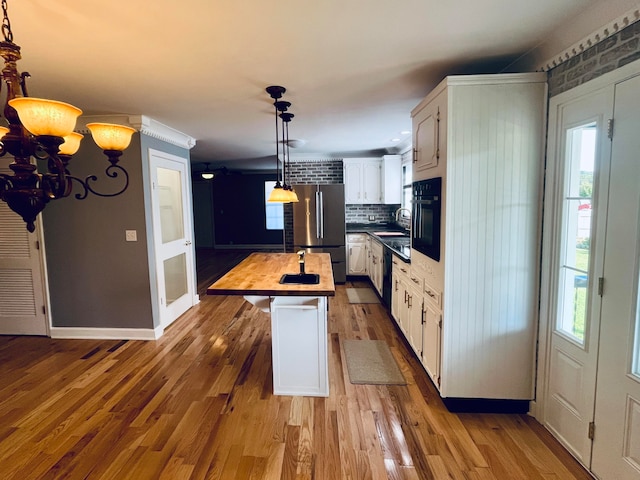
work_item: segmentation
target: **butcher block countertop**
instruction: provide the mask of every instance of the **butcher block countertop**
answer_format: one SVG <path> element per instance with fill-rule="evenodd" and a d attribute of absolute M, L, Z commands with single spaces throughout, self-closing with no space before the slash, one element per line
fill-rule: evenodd
<path fill-rule="evenodd" d="M 294 274 L 299 273 L 298 255 L 294 253 L 257 253 L 253 253 L 207 289 L 207 295 L 251 295 L 274 296 L 335 296 L 335 289 L 330 254 L 326 253 L 306 253 L 305 258 L 305 273 L 316 273 L 320 275 L 320 282 L 314 285 L 294 284 L 279 284 L 280 279 L 283 274 Z"/>

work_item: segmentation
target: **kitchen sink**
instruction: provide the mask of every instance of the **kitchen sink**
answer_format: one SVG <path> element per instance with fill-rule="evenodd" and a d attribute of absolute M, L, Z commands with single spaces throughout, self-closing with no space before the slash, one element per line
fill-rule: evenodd
<path fill-rule="evenodd" d="M 319 283 L 319 274 L 311 273 L 293 273 L 282 275 L 279 282 L 281 284 L 302 284 L 311 285 Z"/>

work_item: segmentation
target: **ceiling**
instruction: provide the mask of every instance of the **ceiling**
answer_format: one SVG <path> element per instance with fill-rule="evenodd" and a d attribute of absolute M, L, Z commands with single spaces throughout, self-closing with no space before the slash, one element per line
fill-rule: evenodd
<path fill-rule="evenodd" d="M 15 42 L 23 48 L 18 70 L 31 73 L 28 86 L 30 96 L 53 98 L 77 105 L 87 114 L 142 114 L 195 138 L 197 144 L 191 151 L 192 162 L 237 168 L 270 168 L 275 151 L 274 102 L 264 90 L 268 85 L 282 85 L 288 89 L 283 98 L 292 103 L 289 136 L 306 142 L 294 150 L 293 155 L 323 158 L 361 156 L 373 152 L 395 152 L 399 145 L 408 145 L 410 135 L 400 133 L 411 129 L 410 111 L 445 75 L 459 73 L 491 73 L 509 70 L 510 65 L 591 4 L 595 0 L 461 0 L 454 2 L 427 0 L 324 0 L 317 2 L 298 0 L 184 0 L 180 2 L 131 0 L 125 2 L 96 0 L 9 0 L 8 10 Z"/>

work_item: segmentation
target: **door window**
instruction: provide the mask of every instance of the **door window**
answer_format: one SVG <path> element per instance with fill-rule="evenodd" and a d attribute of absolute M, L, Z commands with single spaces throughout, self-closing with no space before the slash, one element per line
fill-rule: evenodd
<path fill-rule="evenodd" d="M 589 271 L 592 231 L 592 198 L 594 187 L 594 166 L 596 151 L 596 124 L 592 123 L 568 129 L 566 139 L 566 155 L 565 186 L 563 200 L 562 238 L 561 242 L 559 276 L 559 310 L 557 318 L 557 330 L 579 344 L 584 344 L 585 335 L 588 325 L 589 284 L 590 285 Z"/>
<path fill-rule="evenodd" d="M 182 199 L 183 197 L 181 171 L 164 168 L 158 168 L 157 174 L 158 182 L 160 209 L 160 225 L 162 238 L 162 242 L 166 244 L 184 237 L 184 221 Z"/>

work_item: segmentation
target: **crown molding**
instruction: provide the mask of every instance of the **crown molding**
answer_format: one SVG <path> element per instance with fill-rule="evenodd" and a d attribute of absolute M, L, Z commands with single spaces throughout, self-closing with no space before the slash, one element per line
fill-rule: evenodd
<path fill-rule="evenodd" d="M 640 5 L 639 5 L 595 31 L 569 47 L 559 54 L 544 62 L 539 66 L 538 70 L 547 71 L 555 67 L 580 54 L 591 47 L 616 34 L 623 29 L 640 20 Z"/>
<path fill-rule="evenodd" d="M 112 123 L 124 125 L 134 128 L 143 134 L 183 148 L 190 149 L 194 147 L 196 143 L 196 139 L 173 128 L 163 124 L 147 116 L 141 115 L 86 115 L 79 118 L 75 131 L 85 134 L 91 133 L 85 124 L 95 122 Z"/>

